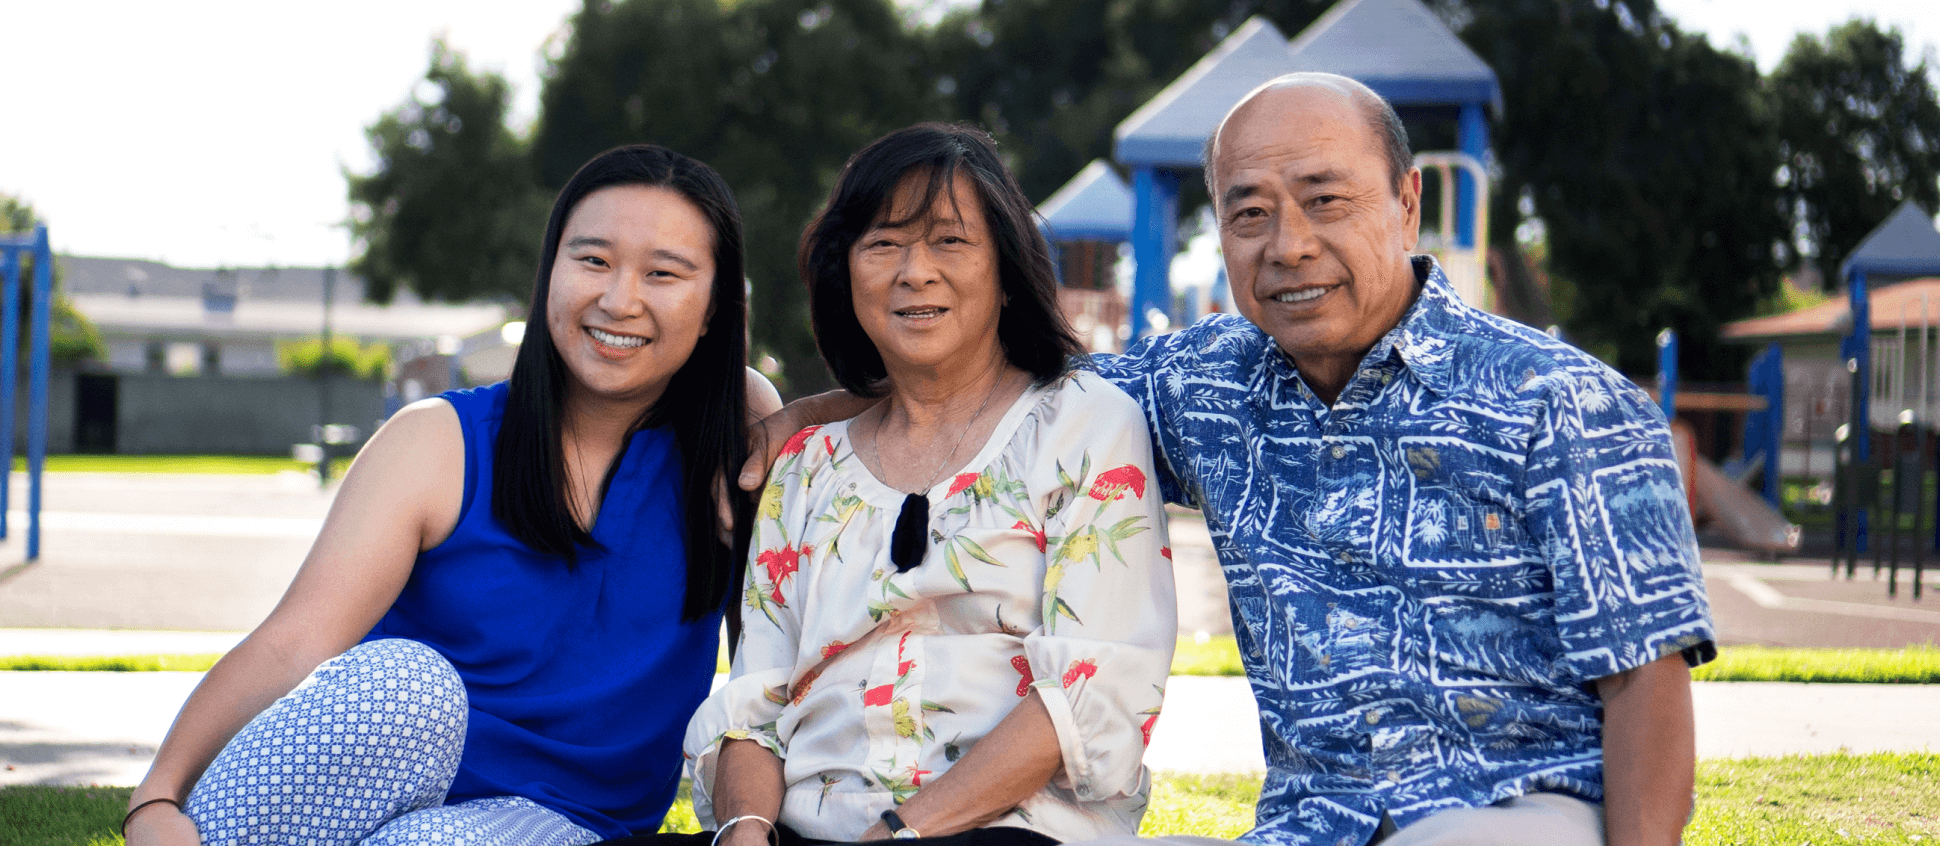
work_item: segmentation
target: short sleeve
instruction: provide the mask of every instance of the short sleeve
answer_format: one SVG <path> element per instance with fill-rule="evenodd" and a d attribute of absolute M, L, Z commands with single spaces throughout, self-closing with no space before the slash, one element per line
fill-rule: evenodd
<path fill-rule="evenodd" d="M 791 695 L 790 685 L 801 633 L 795 576 L 809 551 L 801 542 L 799 529 L 791 538 L 790 527 L 806 526 L 803 486 L 803 447 L 818 427 L 809 427 L 786 443 L 758 505 L 750 548 L 749 567 L 741 600 L 742 630 L 728 680 L 703 703 L 689 722 L 683 746 L 691 769 L 692 797 L 697 818 L 707 827 L 713 821 L 711 795 L 721 746 L 729 740 L 752 739 L 785 760 L 786 746 L 776 726 Z"/>
<path fill-rule="evenodd" d="M 1187 329 L 1174 333 L 1147 337 L 1133 344 L 1122 354 L 1093 354 L 1092 363 L 1098 373 L 1136 401 L 1154 449 L 1153 478 L 1164 501 L 1194 508 L 1200 507 L 1191 482 L 1177 471 L 1181 468 L 1189 468 L 1191 463 L 1175 460 L 1183 455 L 1180 428 L 1174 423 L 1177 410 L 1164 400 L 1178 398 L 1181 378 L 1196 360 L 1197 340 L 1215 334 L 1231 316 L 1210 315 Z"/>
<path fill-rule="evenodd" d="M 1059 783 L 1087 801 L 1137 796 L 1146 788 L 1141 758 L 1159 713 L 1176 639 L 1176 603 L 1163 504 L 1152 485 L 1151 448 L 1136 407 L 1111 386 L 1094 380 L 1089 395 L 1067 390 L 1065 401 L 1083 406 L 1063 408 L 1036 460 L 1041 467 L 1057 468 L 1057 484 L 1043 497 L 1048 557 L 1039 628 L 1024 638 L 1024 650 L 1038 691 L 1057 730 L 1064 766 Z"/>
<path fill-rule="evenodd" d="M 1557 631 L 1565 654 L 1563 668 L 1578 684 L 1613 675 L 1681 651 L 1694 665 L 1715 655 L 1713 630 L 1687 500 L 1663 415 L 1640 390 L 1608 368 L 1577 368 L 1552 374 L 1536 410 L 1525 480 L 1525 521 L 1553 577 Z"/>

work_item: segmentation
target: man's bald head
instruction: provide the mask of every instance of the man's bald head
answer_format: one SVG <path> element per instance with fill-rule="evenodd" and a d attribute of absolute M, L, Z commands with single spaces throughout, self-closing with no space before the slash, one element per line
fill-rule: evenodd
<path fill-rule="evenodd" d="M 1207 188 L 1217 209 L 1218 196 L 1216 167 L 1220 138 L 1229 124 L 1259 98 L 1271 92 L 1298 87 L 1335 92 L 1352 104 L 1366 120 L 1371 143 L 1379 145 L 1388 167 L 1390 186 L 1398 192 L 1403 179 L 1413 167 L 1413 160 L 1405 128 L 1396 112 L 1386 100 L 1362 83 L 1341 75 L 1317 72 L 1298 72 L 1275 78 L 1254 89 L 1229 111 L 1207 142 L 1202 153 L 1202 167 Z"/>

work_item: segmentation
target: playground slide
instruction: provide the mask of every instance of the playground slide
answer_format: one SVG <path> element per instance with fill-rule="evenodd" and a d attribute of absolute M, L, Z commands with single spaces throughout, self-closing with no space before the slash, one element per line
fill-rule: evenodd
<path fill-rule="evenodd" d="M 1716 465 L 1701 456 L 1680 454 L 1678 458 L 1689 460 L 1696 520 L 1720 532 L 1742 547 L 1768 553 L 1797 553 L 1800 542 L 1800 527 L 1788 522 L 1759 495 L 1726 477 Z"/>

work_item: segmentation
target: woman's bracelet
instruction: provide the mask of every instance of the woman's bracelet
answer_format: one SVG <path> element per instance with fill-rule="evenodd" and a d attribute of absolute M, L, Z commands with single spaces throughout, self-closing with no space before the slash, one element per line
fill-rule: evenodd
<path fill-rule="evenodd" d="M 748 820 L 758 821 L 767 826 L 768 834 L 768 840 L 775 846 L 780 846 L 780 840 L 779 833 L 774 823 L 764 817 L 753 814 L 744 814 L 729 819 L 718 828 L 709 846 L 718 846 L 720 838 L 725 834 L 730 827 L 737 823 Z"/>
<path fill-rule="evenodd" d="M 125 814 L 120 826 L 120 832 L 125 840 L 126 836 L 126 827 L 136 813 L 152 805 L 159 804 L 166 804 L 174 806 L 178 812 L 182 811 L 182 804 L 173 798 L 161 797 L 147 800 L 136 805 Z"/>

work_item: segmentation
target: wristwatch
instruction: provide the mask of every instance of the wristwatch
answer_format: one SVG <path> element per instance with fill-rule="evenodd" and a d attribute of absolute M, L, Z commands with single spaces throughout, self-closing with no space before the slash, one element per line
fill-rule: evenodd
<path fill-rule="evenodd" d="M 921 838 L 921 834 L 915 829 L 908 827 L 894 809 L 883 811 L 881 818 L 890 830 L 892 839 L 901 840 L 913 840 Z"/>

